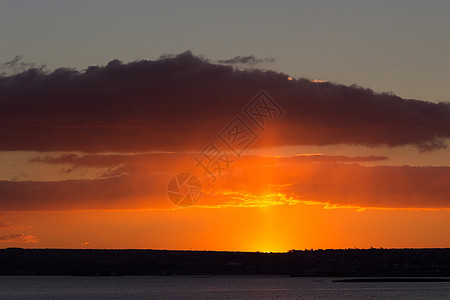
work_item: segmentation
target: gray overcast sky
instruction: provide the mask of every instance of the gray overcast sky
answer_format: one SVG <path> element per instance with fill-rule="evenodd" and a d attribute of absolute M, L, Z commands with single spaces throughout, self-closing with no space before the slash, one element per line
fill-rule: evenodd
<path fill-rule="evenodd" d="M 263 66 L 294 76 L 328 80 L 348 84 L 354 83 L 382 92 L 391 91 L 402 97 L 436 101 L 450 101 L 450 1 L 219 1 L 48 1 L 0 0 L 0 61 L 5 62 L 20 54 L 28 61 L 40 64 L 45 63 L 52 69 L 63 66 L 83 69 L 90 65 L 102 65 L 115 58 L 126 62 L 138 59 L 154 59 L 165 53 L 178 53 L 191 50 L 196 54 L 201 54 L 212 60 L 225 59 L 240 55 L 255 55 L 260 58 L 275 57 L 277 62 Z"/>

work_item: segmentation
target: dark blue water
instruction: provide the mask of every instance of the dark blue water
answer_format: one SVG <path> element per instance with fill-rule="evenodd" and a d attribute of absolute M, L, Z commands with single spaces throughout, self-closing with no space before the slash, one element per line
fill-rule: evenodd
<path fill-rule="evenodd" d="M 450 282 L 428 282 L 410 283 L 406 282 L 378 283 L 362 283 L 332 282 L 333 278 L 313 278 L 261 276 L 169 276 L 165 277 L 157 276 L 90 277 L 56 276 L 0 276 L 0 299 L 7 299 L 152 299 L 450 299 Z"/>

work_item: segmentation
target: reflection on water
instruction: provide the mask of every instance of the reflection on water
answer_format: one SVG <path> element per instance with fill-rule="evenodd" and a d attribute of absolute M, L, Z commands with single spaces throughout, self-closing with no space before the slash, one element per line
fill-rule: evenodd
<path fill-rule="evenodd" d="M 389 299 L 450 299 L 450 282 L 332 282 L 335 278 L 306 278 L 298 277 L 250 276 L 149 276 L 96 277 L 50 276 L 0 276 L 0 293 L 1 299 L 96 299 L 100 298 L 115 299 L 146 299 L 150 298 L 179 299 L 310 299 L 366 299 L 370 298 Z"/>

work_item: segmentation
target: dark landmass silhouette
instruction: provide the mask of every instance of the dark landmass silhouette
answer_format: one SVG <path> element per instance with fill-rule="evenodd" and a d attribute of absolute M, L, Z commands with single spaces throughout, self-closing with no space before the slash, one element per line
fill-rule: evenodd
<path fill-rule="evenodd" d="M 389 277 L 387 278 L 363 278 L 349 279 L 331 280 L 334 282 L 450 282 L 450 279 L 442 278 L 395 278 Z"/>
<path fill-rule="evenodd" d="M 304 276 L 335 276 L 358 277 L 450 277 L 450 248 L 440 249 L 373 249 L 317 250 L 292 250 L 286 253 L 236 252 L 204 251 L 150 250 L 112 250 L 90 249 L 32 249 L 9 248 L 0 250 L 0 275 L 79 275 L 83 276 L 144 275 L 277 275 Z"/>

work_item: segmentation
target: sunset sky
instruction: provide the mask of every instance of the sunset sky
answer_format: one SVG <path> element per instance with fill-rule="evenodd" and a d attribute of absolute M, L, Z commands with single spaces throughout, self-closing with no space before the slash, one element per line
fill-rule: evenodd
<path fill-rule="evenodd" d="M 0 6 L 0 242 L 0 247 L 61 248 L 130 248 L 265 251 L 286 251 L 292 249 L 394 247 L 450 247 L 450 86 L 448 82 L 450 71 L 450 3 L 446 1 L 338 1 L 185 1 L 93 1 L 1 1 Z M 201 180 L 201 196 L 193 206 L 177 206 L 170 200 L 171 179 L 184 172 Z"/>

